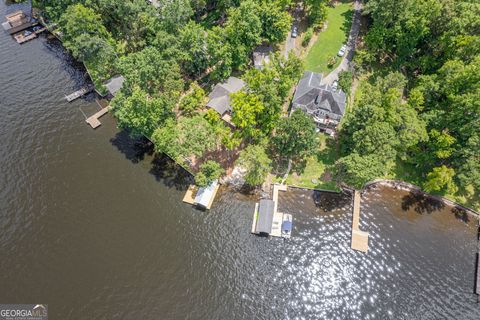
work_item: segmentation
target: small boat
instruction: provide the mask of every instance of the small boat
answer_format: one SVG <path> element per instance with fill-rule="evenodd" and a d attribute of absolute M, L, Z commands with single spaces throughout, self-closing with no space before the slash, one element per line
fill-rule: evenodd
<path fill-rule="evenodd" d="M 292 223 L 293 219 L 292 215 L 290 214 L 284 214 L 283 217 L 282 228 L 281 226 L 282 237 L 286 238 L 290 238 L 293 225 Z"/>

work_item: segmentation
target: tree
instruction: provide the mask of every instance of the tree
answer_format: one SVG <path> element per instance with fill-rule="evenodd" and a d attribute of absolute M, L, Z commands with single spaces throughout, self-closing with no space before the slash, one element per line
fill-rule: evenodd
<path fill-rule="evenodd" d="M 262 23 L 260 16 L 260 6 L 253 0 L 246 0 L 241 2 L 240 7 L 228 9 L 228 19 L 225 26 L 225 30 L 232 54 L 232 64 L 234 68 L 238 68 L 245 64 L 249 60 L 249 56 L 253 48 L 257 45 L 261 43 Z"/>
<path fill-rule="evenodd" d="M 186 26 L 181 29 L 179 37 L 179 44 L 182 55 L 182 68 L 188 74 L 197 76 L 204 72 L 209 67 L 209 61 L 207 39 L 208 33 L 204 30 L 202 26 L 191 20 Z"/>
<path fill-rule="evenodd" d="M 357 153 L 352 153 L 347 156 L 340 158 L 335 164 L 334 174 L 338 182 L 343 182 L 352 187 L 360 189 L 368 182 L 385 175 L 388 171 L 385 166 L 385 165 L 376 154 L 370 154 L 365 156 L 361 156 Z"/>
<path fill-rule="evenodd" d="M 171 60 L 165 60 L 159 50 L 153 47 L 148 47 L 139 52 L 133 53 L 121 58 L 117 66 L 119 71 L 125 78 L 125 82 L 124 87 L 129 88 L 133 88 L 137 86 L 152 96 L 163 92 L 173 100 L 177 99 L 183 90 L 184 83 L 180 71 L 178 64 Z"/>
<path fill-rule="evenodd" d="M 308 116 L 303 112 L 298 109 L 292 113 L 290 117 L 280 119 L 279 123 L 272 141 L 273 146 L 276 152 L 279 156 L 291 159 L 295 161 L 301 161 L 314 152 L 317 145 L 317 139 L 316 128 L 312 118 Z"/>
<path fill-rule="evenodd" d="M 195 183 L 200 187 L 204 187 L 210 185 L 213 181 L 217 179 L 224 173 L 224 169 L 220 166 L 220 164 L 212 160 L 209 160 L 205 162 L 200 166 L 200 171 L 196 174 L 195 179 Z"/>
<path fill-rule="evenodd" d="M 195 111 L 203 107 L 203 105 L 205 98 L 205 93 L 203 89 L 195 82 L 193 82 L 190 87 L 189 91 L 183 98 L 180 103 L 180 110 L 182 110 L 182 114 L 189 116 L 193 115 Z"/>
<path fill-rule="evenodd" d="M 427 192 L 438 191 L 445 189 L 447 192 L 452 193 L 456 192 L 456 187 L 453 181 L 453 177 L 455 176 L 455 170 L 444 165 L 434 168 L 430 173 L 428 173 L 426 182 L 424 184 L 424 188 Z"/>
<path fill-rule="evenodd" d="M 167 1 L 162 1 L 160 9 L 160 13 L 162 18 L 162 22 L 166 30 L 171 33 L 176 33 L 176 31 L 182 28 L 193 14 L 193 11 L 191 5 L 190 0 L 169 0 Z"/>
<path fill-rule="evenodd" d="M 130 129 L 130 134 L 134 137 L 145 136 L 149 139 L 156 128 L 163 123 L 169 118 L 173 116 L 172 110 L 172 105 L 168 103 L 167 99 L 161 98 L 151 98 L 143 91 L 136 86 L 130 96 L 125 95 L 122 91 L 117 94 L 112 101 L 113 111 L 118 123 L 118 127 L 126 129 Z"/>
<path fill-rule="evenodd" d="M 240 152 L 239 158 L 236 164 L 247 170 L 246 171 L 245 180 L 248 185 L 254 186 L 259 185 L 263 183 L 267 175 L 270 171 L 272 162 L 266 153 L 264 148 L 260 145 L 250 145 Z"/>
<path fill-rule="evenodd" d="M 259 8 L 260 12 L 260 16 L 262 24 L 262 30 L 261 37 L 266 41 L 272 44 L 276 44 L 285 40 L 287 34 L 291 27 L 291 17 L 289 13 L 281 6 L 281 4 L 275 1 L 263 1 Z"/>
<path fill-rule="evenodd" d="M 180 163 L 185 163 L 187 158 L 192 157 L 201 157 L 205 151 L 210 151 L 216 149 L 216 136 L 213 127 L 206 121 L 202 115 L 198 114 L 193 117 L 184 117 L 179 119 L 177 124 L 173 119 L 168 119 L 163 126 L 156 129 L 151 137 L 155 145 L 156 151 L 163 152 L 176 161 Z"/>
<path fill-rule="evenodd" d="M 291 88 L 301 75 L 303 68 L 303 64 L 298 58 L 293 55 L 289 55 L 288 60 L 277 54 L 272 55 L 270 63 L 260 70 L 254 68 L 247 70 L 243 78 L 247 85 L 249 93 L 255 94 L 264 106 L 263 110 L 259 113 L 257 118 L 259 129 L 265 134 L 269 134 L 274 128 L 281 114 L 283 104 Z"/>
<path fill-rule="evenodd" d="M 327 14 L 327 1 L 325 0 L 306 0 L 304 1 L 305 9 L 306 13 L 309 19 L 309 23 L 315 27 L 317 28 L 326 20 Z"/>
<path fill-rule="evenodd" d="M 344 71 L 340 72 L 338 77 L 339 77 L 338 83 L 340 88 L 348 95 L 350 94 L 351 89 L 353 81 L 353 73 L 349 71 Z"/>
<path fill-rule="evenodd" d="M 232 122 L 237 128 L 242 130 L 242 136 L 249 138 L 253 138 L 255 139 L 260 137 L 261 133 L 257 127 L 259 114 L 265 109 L 263 104 L 256 95 L 241 90 L 231 95 L 232 115 Z"/>

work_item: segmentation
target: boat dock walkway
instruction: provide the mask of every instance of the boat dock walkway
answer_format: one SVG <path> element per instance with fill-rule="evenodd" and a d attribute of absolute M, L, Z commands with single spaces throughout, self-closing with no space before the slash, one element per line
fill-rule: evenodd
<path fill-rule="evenodd" d="M 279 212 L 278 211 L 278 195 L 279 191 L 287 191 L 287 186 L 282 184 L 274 184 L 273 187 L 273 194 L 272 199 L 274 203 L 274 208 L 272 225 L 272 229 L 270 235 L 272 236 L 281 237 L 282 235 L 281 229 L 283 221 L 283 213 Z"/>
<path fill-rule="evenodd" d="M 32 31 L 32 33 L 26 36 L 25 36 L 23 32 L 14 35 L 14 37 L 17 42 L 17 43 L 22 44 L 31 40 L 35 39 L 41 33 L 47 30 L 47 28 L 46 27 L 42 27 L 42 28 Z"/>
<path fill-rule="evenodd" d="M 101 125 L 101 121 L 100 123 L 99 118 L 106 114 L 111 108 L 111 106 L 108 106 L 103 108 L 93 115 L 87 118 L 86 121 L 90 126 L 94 129 L 100 126 Z"/>
<path fill-rule="evenodd" d="M 354 193 L 353 214 L 352 229 L 351 248 L 363 252 L 368 252 L 368 240 L 369 236 L 368 232 L 361 231 L 359 228 L 360 216 L 360 212 L 361 196 L 359 191 L 355 190 Z"/>
<path fill-rule="evenodd" d="M 88 85 L 70 94 L 65 96 L 66 100 L 69 102 L 73 101 L 90 92 L 93 91 L 94 87 L 93 85 Z"/>

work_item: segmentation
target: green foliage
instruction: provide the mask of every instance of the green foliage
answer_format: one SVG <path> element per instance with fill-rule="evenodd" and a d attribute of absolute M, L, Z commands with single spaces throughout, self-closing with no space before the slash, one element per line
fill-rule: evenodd
<path fill-rule="evenodd" d="M 112 71 L 116 57 L 115 42 L 110 34 L 102 23 L 101 16 L 92 9 L 79 4 L 70 5 L 62 15 L 59 21 L 60 28 L 64 35 L 62 40 L 66 48 L 72 52 L 73 56 L 79 59 L 95 70 L 96 76 L 94 79 L 106 80 Z"/>
<path fill-rule="evenodd" d="M 245 180 L 248 185 L 254 186 L 262 184 L 270 171 L 272 162 L 266 153 L 264 148 L 260 145 L 249 145 L 245 149 L 241 151 L 239 159 L 237 160 L 237 164 L 246 170 Z"/>
<path fill-rule="evenodd" d="M 304 0 L 304 4 L 309 21 L 310 25 L 311 25 L 317 28 L 320 27 L 325 20 L 327 16 L 327 5 L 328 1 L 326 0 Z"/>
<path fill-rule="evenodd" d="M 234 68 L 238 68 L 247 63 L 250 54 L 255 46 L 259 45 L 262 40 L 262 22 L 260 16 L 260 6 L 253 0 L 246 0 L 241 2 L 241 5 L 237 8 L 233 8 L 228 11 L 228 19 L 225 28 L 226 35 L 231 48 L 232 58 L 232 65 Z"/>
<path fill-rule="evenodd" d="M 193 156 L 197 157 L 201 157 L 205 151 L 211 151 L 215 149 L 216 145 L 216 136 L 213 127 L 206 121 L 202 115 L 198 114 L 190 118 L 180 118 L 177 123 L 172 119 L 168 119 L 163 126 L 156 129 L 152 136 L 152 141 L 154 142 L 156 151 L 165 153 L 170 157 L 183 164 L 188 158 Z"/>
<path fill-rule="evenodd" d="M 212 160 L 209 160 L 205 162 L 200 166 L 200 171 L 196 174 L 195 178 L 195 182 L 197 186 L 202 187 L 208 186 L 212 182 L 217 179 L 224 173 L 224 169 L 220 166 L 220 164 Z"/>
<path fill-rule="evenodd" d="M 184 83 L 181 75 L 179 66 L 173 61 L 164 59 L 161 51 L 153 47 L 148 47 L 139 52 L 130 54 L 126 57 L 122 57 L 119 62 L 117 67 L 119 71 L 125 78 L 125 82 L 124 87 L 129 88 L 139 87 L 146 92 L 153 96 L 159 93 L 164 93 L 175 101 L 183 90 Z"/>
<path fill-rule="evenodd" d="M 263 1 L 260 5 L 259 9 L 262 26 L 262 30 L 261 37 L 266 41 L 272 44 L 280 43 L 285 40 L 287 34 L 291 27 L 292 19 L 289 13 L 284 10 L 284 6 L 280 3 L 276 1 Z"/>
<path fill-rule="evenodd" d="M 257 115 L 257 121 L 258 127 L 263 133 L 268 134 L 272 131 L 280 117 L 282 110 L 282 106 L 285 101 L 292 86 L 297 82 L 303 71 L 303 65 L 300 59 L 292 54 L 289 55 L 287 60 L 278 54 L 272 55 L 270 63 L 261 70 L 255 69 L 250 69 L 245 73 L 244 78 L 250 93 L 255 95 L 263 103 L 264 107 L 262 111 Z"/>
<path fill-rule="evenodd" d="M 364 184 L 375 179 L 376 178 L 384 176 L 388 171 L 384 164 L 377 155 L 373 154 L 362 156 L 357 153 L 353 153 L 341 158 L 336 162 L 334 175 L 339 182 L 343 182 L 352 187 L 359 189 L 363 188 Z"/>
<path fill-rule="evenodd" d="M 313 27 L 312 29 L 311 27 L 307 29 L 302 40 L 302 46 L 306 47 L 308 46 L 313 35 Z"/>
<path fill-rule="evenodd" d="M 119 128 L 130 129 L 130 134 L 134 137 L 145 136 L 150 138 L 156 128 L 163 123 L 169 118 L 173 116 L 172 107 L 165 98 L 150 98 L 147 94 L 137 87 L 136 86 L 130 96 L 125 95 L 123 92 L 119 92 L 114 98 L 111 103 L 115 117 L 116 116 Z"/>
<path fill-rule="evenodd" d="M 441 165 L 443 166 L 433 168 L 433 170 L 429 173 L 428 173 L 426 182 L 424 184 L 424 189 L 428 192 L 439 191 L 445 188 L 447 192 L 456 192 L 456 187 L 453 181 L 453 176 L 454 178 L 455 173 L 454 169 L 446 167 L 445 165 Z"/>
<path fill-rule="evenodd" d="M 316 147 L 316 128 L 312 118 L 301 111 L 302 110 L 297 109 L 287 118 L 281 118 L 279 122 L 274 136 L 272 140 L 273 147 L 276 153 L 280 157 L 292 159 L 295 162 L 299 162 L 303 160 L 314 152 Z"/>
<path fill-rule="evenodd" d="M 265 108 L 263 104 L 255 94 L 244 92 L 246 91 L 242 90 L 231 95 L 232 117 L 232 122 L 237 128 L 242 130 L 242 135 L 247 138 L 257 139 L 261 137 L 261 130 L 257 127 L 259 116 L 264 109 Z"/>
<path fill-rule="evenodd" d="M 340 88 L 348 95 L 350 94 L 351 89 L 353 81 L 353 73 L 349 71 L 343 71 L 341 72 L 340 72 L 338 78 L 339 76 L 338 83 Z"/>
<path fill-rule="evenodd" d="M 189 18 L 193 15 L 193 11 L 191 5 L 190 0 L 171 0 L 167 1 L 162 1 L 160 9 L 160 14 L 162 19 L 162 23 L 165 27 L 166 31 L 174 33 L 184 25 L 188 22 Z"/>
<path fill-rule="evenodd" d="M 195 82 L 193 82 L 190 87 L 189 91 L 183 98 L 180 103 L 180 109 L 184 115 L 190 116 L 194 114 L 198 110 L 203 107 L 203 104 L 205 100 L 205 93 L 203 89 Z"/>

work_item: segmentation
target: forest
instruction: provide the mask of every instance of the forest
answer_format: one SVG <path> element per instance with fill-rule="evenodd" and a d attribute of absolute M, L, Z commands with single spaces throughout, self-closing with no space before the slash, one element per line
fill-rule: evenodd
<path fill-rule="evenodd" d="M 366 21 L 366 29 L 357 49 L 354 61 L 355 76 L 360 79 L 360 94 L 356 97 L 352 112 L 346 115 L 339 136 L 342 157 L 337 161 L 336 168 L 337 179 L 357 187 L 377 177 L 392 177 L 419 185 L 427 192 L 445 195 L 461 203 L 479 208 L 480 176 L 480 18 L 480 2 L 473 0 L 370 0 L 365 3 L 363 15 Z"/>
<path fill-rule="evenodd" d="M 276 165 L 287 160 L 300 166 L 315 150 L 318 136 L 312 119 L 301 112 L 293 112 L 289 118 L 287 108 L 293 88 L 304 71 L 303 60 L 291 53 L 287 58 L 278 53 L 273 55 L 270 64 L 259 70 L 251 67 L 251 54 L 255 47 L 265 43 L 279 49 L 292 25 L 292 11 L 299 4 L 292 0 L 44 0 L 35 3 L 49 21 L 57 23 L 62 33 L 62 41 L 77 59 L 84 62 L 98 88 L 111 76 L 121 74 L 126 79 L 121 91 L 111 102 L 119 127 L 128 130 L 133 138 L 144 136 L 154 142 L 157 151 L 165 153 L 196 175 L 197 184 L 204 185 L 223 174 L 232 162 L 247 169 L 246 182 L 252 185 L 261 184 Z M 480 54 L 480 3 L 475 0 L 364 0 L 361 35 L 358 41 L 351 72 L 341 75 L 340 84 L 352 97 L 348 111 L 343 119 L 335 142 L 338 158 L 332 168 L 333 176 L 337 183 L 360 188 L 367 182 L 379 178 L 404 180 L 420 186 L 427 192 L 444 195 L 469 206 L 480 208 Z M 206 97 L 213 86 L 232 75 L 240 77 L 247 87 L 232 95 L 232 126 L 225 124 L 215 112 L 205 108 Z M 301 6 L 310 27 L 318 31 L 326 19 L 326 7 L 332 3 L 322 0 L 305 0 Z"/>

